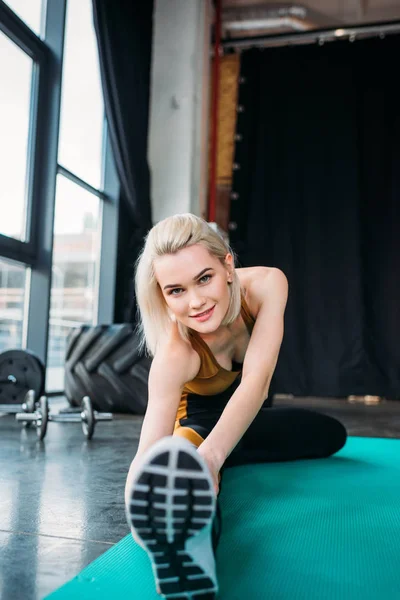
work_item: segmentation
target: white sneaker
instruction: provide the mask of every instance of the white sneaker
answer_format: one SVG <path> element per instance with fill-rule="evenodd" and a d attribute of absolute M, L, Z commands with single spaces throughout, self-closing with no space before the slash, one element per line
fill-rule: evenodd
<path fill-rule="evenodd" d="M 207 465 L 193 444 L 181 437 L 168 436 L 158 441 L 143 455 L 141 463 L 133 480 L 129 495 L 130 503 L 126 506 L 127 518 L 135 540 L 144 548 L 150 557 L 158 594 L 165 598 L 179 600 L 215 600 L 218 589 L 215 560 L 211 537 L 212 526 L 216 505 L 216 497 L 210 472 Z"/>

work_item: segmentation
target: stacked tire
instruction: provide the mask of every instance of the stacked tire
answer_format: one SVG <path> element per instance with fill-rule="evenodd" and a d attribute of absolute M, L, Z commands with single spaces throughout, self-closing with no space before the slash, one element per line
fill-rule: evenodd
<path fill-rule="evenodd" d="M 138 352 L 138 337 L 132 325 L 128 324 L 114 324 L 93 326 L 84 325 L 72 331 L 68 341 L 65 368 L 65 394 L 71 406 L 80 406 L 83 396 L 88 395 L 95 410 L 104 412 L 144 414 L 147 406 L 148 394 L 148 376 L 151 363 L 151 359 Z"/>

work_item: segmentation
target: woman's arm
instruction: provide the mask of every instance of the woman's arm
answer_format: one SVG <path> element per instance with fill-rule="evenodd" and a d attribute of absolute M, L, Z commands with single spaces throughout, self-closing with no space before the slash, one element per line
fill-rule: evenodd
<path fill-rule="evenodd" d="M 284 325 L 284 313 L 286 305 L 288 292 L 288 284 L 284 273 L 278 269 L 274 269 L 265 276 L 264 272 L 261 277 L 256 280 L 249 291 L 260 306 L 244 360 L 241 383 L 228 402 L 220 418 L 207 438 L 199 448 L 199 452 L 218 470 L 223 464 L 242 437 L 259 411 L 268 394 L 270 382 L 275 369 L 283 337 Z"/>
<path fill-rule="evenodd" d="M 200 358 L 184 341 L 166 344 L 154 358 L 149 372 L 148 391 L 148 403 L 141 431 L 137 455 L 141 454 L 162 437 L 172 435 L 177 412 L 184 384 L 196 376 L 200 365 Z"/>
<path fill-rule="evenodd" d="M 149 373 L 148 392 L 148 403 L 141 431 L 138 449 L 130 467 L 126 483 L 125 494 L 129 493 L 132 479 L 143 453 L 162 437 L 172 435 L 177 412 L 184 384 L 196 376 L 200 366 L 200 357 L 191 347 L 180 338 L 175 337 L 160 350 L 153 359 Z"/>

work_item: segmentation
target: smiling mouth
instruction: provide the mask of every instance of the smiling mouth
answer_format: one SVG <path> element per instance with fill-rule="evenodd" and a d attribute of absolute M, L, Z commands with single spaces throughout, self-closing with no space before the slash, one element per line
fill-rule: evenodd
<path fill-rule="evenodd" d="M 203 312 L 196 315 L 193 315 L 190 317 L 194 318 L 198 318 L 204 316 L 208 314 L 213 310 L 214 306 L 209 309 Z"/>

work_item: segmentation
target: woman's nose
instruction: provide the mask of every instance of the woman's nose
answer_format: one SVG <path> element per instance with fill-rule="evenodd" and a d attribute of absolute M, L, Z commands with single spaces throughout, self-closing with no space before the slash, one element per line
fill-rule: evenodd
<path fill-rule="evenodd" d="M 198 295 L 199 294 L 194 294 L 192 293 L 190 297 L 190 308 L 193 309 L 197 309 L 203 307 L 205 304 L 205 299 Z"/>

